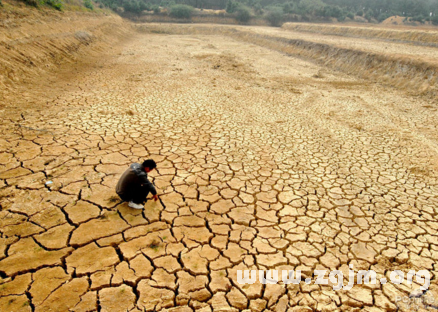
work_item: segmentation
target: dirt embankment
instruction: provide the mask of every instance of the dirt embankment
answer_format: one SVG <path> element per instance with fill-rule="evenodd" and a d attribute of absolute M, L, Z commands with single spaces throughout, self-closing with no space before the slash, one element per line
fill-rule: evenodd
<path fill-rule="evenodd" d="M 366 27 L 350 26 L 352 25 L 345 26 L 321 24 L 286 23 L 282 27 L 283 29 L 301 32 L 306 32 L 327 35 L 333 35 L 351 37 L 381 39 L 395 41 L 407 42 L 420 45 L 432 46 L 437 47 L 438 45 L 438 28 L 422 29 L 411 29 L 403 28 L 393 29 L 385 27 L 374 27 L 370 26 Z"/>
<path fill-rule="evenodd" d="M 30 79 L 35 79 L 54 69 L 59 65 L 66 62 L 75 62 L 85 55 L 99 53 L 127 36 L 131 26 L 120 17 L 112 14 L 101 14 L 78 12 L 58 12 L 51 10 L 40 10 L 15 7 L 0 12 L 0 88 L 6 90 L 15 85 L 25 83 L 31 83 Z"/>

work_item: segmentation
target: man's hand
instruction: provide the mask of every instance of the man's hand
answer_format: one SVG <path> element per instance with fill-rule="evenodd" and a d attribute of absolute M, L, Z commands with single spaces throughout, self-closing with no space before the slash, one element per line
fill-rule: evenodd
<path fill-rule="evenodd" d="M 158 195 L 156 194 L 157 195 L 153 195 L 154 202 L 155 201 L 159 200 L 158 199 Z"/>

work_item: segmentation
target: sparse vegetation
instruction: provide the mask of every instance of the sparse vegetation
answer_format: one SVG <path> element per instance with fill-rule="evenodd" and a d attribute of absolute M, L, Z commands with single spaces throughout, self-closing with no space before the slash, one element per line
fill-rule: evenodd
<path fill-rule="evenodd" d="M 31 6 L 38 7 L 38 3 L 39 5 L 38 1 L 34 0 L 23 0 L 27 5 Z"/>
<path fill-rule="evenodd" d="M 46 4 L 56 9 L 57 10 L 62 11 L 63 7 L 63 3 L 62 0 L 46 0 Z"/>
<path fill-rule="evenodd" d="M 92 10 L 94 10 L 94 7 L 91 1 L 92 0 L 84 0 L 84 6 L 89 9 Z"/>
<path fill-rule="evenodd" d="M 108 215 L 104 213 L 105 214 L 102 214 L 98 217 L 103 220 L 104 220 L 108 219 Z"/>
<path fill-rule="evenodd" d="M 160 243 L 156 240 L 154 240 L 154 242 L 153 240 L 149 246 L 149 248 L 150 248 L 156 252 L 158 251 Z"/>
<path fill-rule="evenodd" d="M 64 2 L 61 0 L 22 0 L 24 3 L 30 6 L 37 7 L 48 6 L 60 11 L 62 11 L 62 10 L 64 6 Z M 1 0 L 0 1 L 0 7 L 1 5 Z"/>
<path fill-rule="evenodd" d="M 115 203 L 121 200 L 120 199 L 120 198 L 116 196 L 111 196 L 108 200 L 109 203 Z"/>

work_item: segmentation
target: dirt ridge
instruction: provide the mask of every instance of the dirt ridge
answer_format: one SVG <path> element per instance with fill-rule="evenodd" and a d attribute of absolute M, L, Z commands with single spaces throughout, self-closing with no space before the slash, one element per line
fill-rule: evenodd
<path fill-rule="evenodd" d="M 18 83 L 29 82 L 29 79 L 41 76 L 44 73 L 54 69 L 62 63 L 77 61 L 81 54 L 98 53 L 112 44 L 126 37 L 130 30 L 130 25 L 117 15 L 97 15 L 73 12 L 53 13 L 46 15 L 37 12 L 26 16 L 8 16 L 3 20 L 0 38 L 0 86 L 8 88 Z"/>
<path fill-rule="evenodd" d="M 321 34 L 326 35 L 334 35 L 351 37 L 370 38 L 378 38 L 393 41 L 407 42 L 420 45 L 434 46 L 434 47 L 438 46 L 438 30 L 408 29 L 389 29 L 373 27 L 359 27 L 350 25 L 346 26 L 319 24 L 286 23 L 282 27 L 283 29 L 288 30 Z"/>

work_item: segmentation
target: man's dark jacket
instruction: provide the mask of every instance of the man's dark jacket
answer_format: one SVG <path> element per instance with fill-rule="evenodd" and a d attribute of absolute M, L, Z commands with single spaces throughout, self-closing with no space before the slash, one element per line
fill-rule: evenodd
<path fill-rule="evenodd" d="M 116 193 L 123 198 L 124 197 L 130 198 L 134 195 L 133 192 L 137 192 L 142 184 L 149 192 L 156 196 L 157 192 L 154 186 L 148 179 L 147 173 L 146 173 L 141 165 L 137 163 L 133 163 L 123 174 L 120 179 L 116 187 Z"/>

